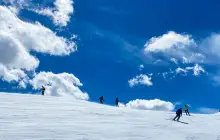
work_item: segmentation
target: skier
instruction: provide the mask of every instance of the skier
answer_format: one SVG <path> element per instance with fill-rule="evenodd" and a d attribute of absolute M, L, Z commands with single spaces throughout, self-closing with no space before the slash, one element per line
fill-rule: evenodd
<path fill-rule="evenodd" d="M 179 120 L 182 115 L 182 108 L 181 108 L 176 111 L 176 115 L 174 119 L 173 119 L 175 122 L 176 118 L 178 122 Z"/>
<path fill-rule="evenodd" d="M 43 85 L 41 91 L 42 89 L 42 95 L 44 95 L 45 89 L 45 87 Z"/>
<path fill-rule="evenodd" d="M 119 101 L 118 97 L 116 97 L 116 101 L 115 104 L 116 102 L 116 107 L 119 107 Z"/>
<path fill-rule="evenodd" d="M 99 99 L 100 103 L 103 104 L 104 98 L 102 95 Z"/>
<path fill-rule="evenodd" d="M 190 116 L 188 109 L 188 106 L 186 104 L 184 108 L 186 115 L 189 115 Z"/>

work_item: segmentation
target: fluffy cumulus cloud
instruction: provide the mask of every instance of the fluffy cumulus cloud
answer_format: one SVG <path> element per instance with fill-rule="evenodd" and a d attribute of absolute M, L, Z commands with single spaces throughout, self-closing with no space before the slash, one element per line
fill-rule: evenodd
<path fill-rule="evenodd" d="M 6 7 L 0 6 L 0 52 L 1 76 L 4 77 L 3 73 L 8 74 L 6 73 L 14 74 L 15 80 L 21 75 L 10 72 L 12 71 L 21 71 L 25 70 L 29 71 L 33 71 L 37 68 L 39 64 L 39 60 L 35 57 L 30 54 L 31 51 L 34 51 L 43 53 L 47 53 L 53 55 L 67 55 L 76 50 L 74 46 L 75 46 L 74 42 L 69 41 L 62 37 L 58 37 L 54 32 L 47 28 L 46 28 L 38 23 L 33 24 L 31 23 L 25 22 L 19 19 L 10 9 Z M 6 79 L 8 78 L 3 78 Z"/>
<path fill-rule="evenodd" d="M 57 36 L 53 31 L 43 26 L 39 23 L 31 23 L 25 22 L 21 20 L 17 17 L 15 12 L 8 7 L 0 6 L 0 78 L 5 81 L 10 82 L 17 82 L 21 87 L 25 88 L 28 83 L 30 82 L 34 89 L 39 89 L 41 85 L 46 85 L 48 95 L 57 95 L 61 96 L 65 94 L 66 95 L 71 95 L 78 99 L 88 100 L 88 94 L 82 92 L 78 87 L 82 85 L 78 79 L 74 75 L 65 73 L 59 74 L 47 73 L 43 72 L 36 75 L 34 71 L 39 65 L 40 61 L 34 56 L 29 52 L 36 52 L 45 53 L 58 56 L 68 55 L 76 50 L 75 43 L 65 38 Z M 31 81 L 29 77 L 35 77 Z"/>
<path fill-rule="evenodd" d="M 37 67 L 38 67 L 39 62 L 38 59 L 31 55 L 30 54 L 20 41 L 14 37 L 9 33 L 3 30 L 0 30 L 0 64 L 4 65 L 6 68 L 11 69 L 16 69 L 14 68 L 20 69 L 33 70 Z M 0 29 L 1 27 L 1 22 L 0 20 Z M 1 13 L 1 8 L 0 11 Z"/>
<path fill-rule="evenodd" d="M 74 11 L 73 5 L 73 1 L 71 0 L 56 0 L 54 3 L 54 8 L 48 8 L 37 10 L 33 10 L 39 14 L 51 17 L 52 18 L 55 25 L 62 26 L 67 26 L 67 24 L 70 20 L 70 17 L 71 15 Z"/>
<path fill-rule="evenodd" d="M 178 62 L 179 61 L 185 63 L 203 63 L 205 58 L 206 57 L 199 52 L 201 51 L 197 52 L 198 48 L 198 46 L 194 40 L 190 35 L 184 34 L 179 34 L 172 31 L 168 32 L 168 33 L 158 37 L 154 37 L 152 38 L 145 44 L 144 49 L 146 56 L 154 60 L 156 60 L 159 58 L 158 57 L 164 61 L 171 61 L 177 64 Z"/>
<path fill-rule="evenodd" d="M 125 105 L 127 106 L 126 107 L 134 109 L 147 110 L 154 110 L 167 111 L 171 111 L 173 110 L 175 106 L 170 102 L 163 101 L 158 99 L 150 100 L 145 100 L 137 99 L 132 101 L 131 101 Z"/>
<path fill-rule="evenodd" d="M 5 81 L 10 82 L 14 81 L 18 83 L 19 83 L 20 86 L 24 88 L 26 87 L 26 85 L 28 78 L 26 74 L 20 69 L 9 69 L 3 65 L 1 63 L 0 66 L 0 78 Z"/>
<path fill-rule="evenodd" d="M 141 74 L 137 76 L 136 77 L 129 80 L 128 82 L 130 87 L 133 87 L 139 85 L 143 85 L 152 86 L 153 84 L 151 80 L 151 77 L 148 77 L 148 76 L 144 74 Z"/>
<path fill-rule="evenodd" d="M 184 48 L 194 43 L 194 40 L 188 35 L 184 35 L 178 34 L 172 31 L 169 32 L 159 37 L 154 37 L 150 39 L 150 41 L 145 44 L 145 51 L 148 52 L 153 52 L 168 51 L 173 48 L 179 49 Z"/>
<path fill-rule="evenodd" d="M 13 39 L 14 39 L 20 43 L 20 45 L 28 51 L 35 51 L 44 53 L 48 53 L 52 55 L 67 55 L 76 50 L 74 42 L 69 41 L 66 39 L 62 37 L 58 37 L 54 32 L 38 23 L 33 24 L 19 20 L 16 15 L 9 10 L 8 8 L 0 6 L 0 32 L 6 34 Z"/>
<path fill-rule="evenodd" d="M 161 75 L 165 78 L 171 77 L 171 79 L 177 75 L 181 75 L 184 76 L 188 75 L 189 72 L 193 72 L 193 76 L 198 76 L 202 74 L 203 73 L 208 73 L 201 65 L 209 65 L 216 67 L 216 68 L 218 72 L 218 68 L 216 66 L 220 61 L 220 47 L 219 49 L 220 43 L 220 34 L 218 33 L 214 33 L 207 37 L 199 40 L 200 41 L 196 41 L 190 36 L 192 35 L 185 34 L 181 34 L 171 31 L 167 33 L 160 36 L 151 38 L 144 46 L 145 57 L 147 57 L 147 61 L 153 64 L 161 65 L 164 64 L 167 66 L 169 66 L 166 64 L 170 64 L 174 63 L 178 65 L 183 67 L 179 67 L 175 70 L 172 70 L 168 72 L 160 72 L 156 75 Z M 218 84 L 220 80 L 219 76 L 215 74 L 211 74 L 211 78 Z M 189 65 L 194 65 L 195 66 L 191 66 Z"/>
<path fill-rule="evenodd" d="M 41 72 L 35 76 L 35 78 L 30 81 L 30 82 L 34 89 L 41 89 L 42 85 L 44 85 L 46 89 L 45 93 L 46 95 L 57 96 L 72 96 L 76 98 L 77 99 L 88 100 L 89 98 L 88 94 L 84 92 L 82 92 L 79 88 L 79 86 L 82 86 L 82 84 L 78 78 L 71 74 L 66 73 L 56 74 L 55 74 L 51 72 Z"/>
<path fill-rule="evenodd" d="M 177 62 L 184 64 L 190 64 L 194 63 L 202 64 L 200 63 L 207 64 L 219 64 L 220 60 L 220 47 L 219 49 L 220 41 L 220 34 L 218 33 L 214 33 L 207 37 L 199 40 L 200 41 L 196 41 L 190 36 L 192 35 L 185 34 L 181 34 L 171 31 L 167 33 L 157 37 L 152 37 L 144 46 L 144 51 L 149 59 L 147 60 L 152 60 L 153 62 L 159 59 L 165 61 L 170 61 L 177 64 Z"/>

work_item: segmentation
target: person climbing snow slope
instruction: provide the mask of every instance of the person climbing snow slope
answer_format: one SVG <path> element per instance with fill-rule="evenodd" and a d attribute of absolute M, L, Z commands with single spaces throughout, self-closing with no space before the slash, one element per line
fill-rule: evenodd
<path fill-rule="evenodd" d="M 186 104 L 184 108 L 186 115 L 190 116 L 188 109 L 188 106 Z"/>
<path fill-rule="evenodd" d="M 102 95 L 99 99 L 100 103 L 103 104 L 104 98 Z"/>
<path fill-rule="evenodd" d="M 176 118 L 178 122 L 179 120 L 182 115 L 182 108 L 181 108 L 176 111 L 176 115 L 174 119 L 173 119 L 175 122 Z"/>
<path fill-rule="evenodd" d="M 43 85 L 41 91 L 42 89 L 42 95 L 44 95 L 45 89 L 45 87 Z"/>
<path fill-rule="evenodd" d="M 118 97 L 116 97 L 116 101 L 115 104 L 116 102 L 116 107 L 119 107 L 119 101 Z"/>

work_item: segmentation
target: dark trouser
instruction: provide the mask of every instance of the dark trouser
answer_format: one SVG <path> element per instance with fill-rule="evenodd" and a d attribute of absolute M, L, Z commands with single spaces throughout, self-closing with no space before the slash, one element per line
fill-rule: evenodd
<path fill-rule="evenodd" d="M 100 103 L 103 104 L 103 100 L 100 100 Z"/>
<path fill-rule="evenodd" d="M 42 95 L 44 95 L 44 91 L 42 91 Z"/>
<path fill-rule="evenodd" d="M 177 119 L 178 122 L 180 118 L 180 114 L 177 114 L 173 120 Z"/>
<path fill-rule="evenodd" d="M 186 115 L 190 115 L 188 110 L 185 110 Z"/>

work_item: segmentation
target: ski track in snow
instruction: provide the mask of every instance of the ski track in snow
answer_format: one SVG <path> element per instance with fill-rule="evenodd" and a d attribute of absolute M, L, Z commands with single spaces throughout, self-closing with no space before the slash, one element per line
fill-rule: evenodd
<path fill-rule="evenodd" d="M 0 105 L 0 140 L 220 140 L 220 128 L 219 130 L 220 122 L 220 114 L 207 115 L 197 114 L 191 114 L 194 116 L 184 116 L 179 120 L 190 124 L 184 124 L 166 119 L 174 118 L 175 113 L 156 111 L 150 111 L 136 110 L 124 108 L 119 108 L 83 101 L 76 100 L 69 98 L 56 97 L 32 95 L 10 94 L 1 93 L 0 100 L 1 104 Z"/>

